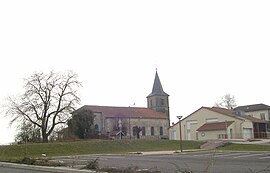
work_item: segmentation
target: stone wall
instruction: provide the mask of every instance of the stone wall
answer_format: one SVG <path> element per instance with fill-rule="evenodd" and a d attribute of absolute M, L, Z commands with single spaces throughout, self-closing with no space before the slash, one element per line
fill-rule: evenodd
<path fill-rule="evenodd" d="M 138 119 L 130 118 L 106 118 L 105 123 L 105 133 L 109 132 L 112 134 L 118 131 L 119 131 L 119 120 L 121 120 L 122 130 L 125 134 L 125 138 L 136 138 L 136 135 L 133 134 L 133 127 L 136 127 L 145 128 L 145 136 L 141 130 L 140 134 L 140 138 L 144 139 L 155 138 L 168 138 L 168 134 L 169 122 L 167 119 L 150 119 L 136 118 Z M 151 126 L 153 129 L 154 134 L 151 134 Z M 162 134 L 160 134 L 160 130 L 162 130 Z"/>

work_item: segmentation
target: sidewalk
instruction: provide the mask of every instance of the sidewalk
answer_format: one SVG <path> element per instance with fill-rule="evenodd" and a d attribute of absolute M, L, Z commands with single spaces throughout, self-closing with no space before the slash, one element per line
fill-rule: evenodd
<path fill-rule="evenodd" d="M 154 151 L 138 152 L 132 152 L 127 154 L 135 154 L 150 155 L 168 155 L 180 153 L 182 152 L 179 150 L 172 150 L 170 151 Z M 190 152 L 205 151 L 202 149 L 194 149 L 190 150 L 183 150 L 182 154 L 183 153 L 186 152 Z"/>
<path fill-rule="evenodd" d="M 82 170 L 74 169 L 66 167 L 55 167 L 39 166 L 32 165 L 18 164 L 12 163 L 0 162 L 0 167 L 4 167 L 20 169 L 28 170 L 39 171 L 51 172 L 58 173 L 97 173 L 94 171 L 86 170 Z"/>
<path fill-rule="evenodd" d="M 233 143 L 238 144 L 257 144 L 266 145 L 270 145 L 270 139 L 253 139 L 251 140 L 234 141 L 230 141 Z"/>

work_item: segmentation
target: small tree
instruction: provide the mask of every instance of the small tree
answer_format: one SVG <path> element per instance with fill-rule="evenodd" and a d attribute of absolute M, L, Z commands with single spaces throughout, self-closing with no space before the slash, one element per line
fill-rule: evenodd
<path fill-rule="evenodd" d="M 40 129 L 38 128 L 34 125 L 30 123 L 24 122 L 18 127 L 18 132 L 15 138 L 15 141 L 19 143 L 31 142 L 34 143 L 41 142 L 41 136 Z"/>
<path fill-rule="evenodd" d="M 134 129 L 136 134 L 137 139 L 140 139 L 140 133 L 142 130 L 142 128 L 138 126 L 133 127 L 136 129 Z"/>
<path fill-rule="evenodd" d="M 91 135 L 95 134 L 94 133 L 93 128 L 94 119 L 94 115 L 91 111 L 84 109 L 80 109 L 74 112 L 73 113 L 73 117 L 68 122 L 68 129 L 69 133 L 73 134 L 80 138 L 81 139 L 85 139 Z"/>
<path fill-rule="evenodd" d="M 77 94 L 77 87 L 81 86 L 81 84 L 78 80 L 77 74 L 70 72 L 64 74 L 56 73 L 52 71 L 48 74 L 42 73 L 35 73 L 30 77 L 25 80 L 24 93 L 14 98 L 10 97 L 8 98 L 8 102 L 6 115 L 12 117 L 11 123 L 16 122 L 26 122 L 36 126 L 40 130 L 43 142 L 48 142 L 48 138 L 57 126 L 66 123 L 70 116 L 70 112 L 74 111 L 76 106 L 80 100 Z"/>
<path fill-rule="evenodd" d="M 219 107 L 228 108 L 226 109 L 231 109 L 237 106 L 235 99 L 235 97 L 233 95 L 229 94 L 225 94 L 221 99 L 221 101 L 219 102 L 217 102 L 216 101 L 215 106 Z"/>

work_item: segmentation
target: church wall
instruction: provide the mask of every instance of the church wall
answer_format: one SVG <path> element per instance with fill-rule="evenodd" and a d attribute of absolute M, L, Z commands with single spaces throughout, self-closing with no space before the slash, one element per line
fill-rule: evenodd
<path fill-rule="evenodd" d="M 98 131 L 102 132 L 103 130 L 104 132 L 104 125 L 105 127 L 104 122 L 104 115 L 103 117 L 102 113 L 94 113 L 95 117 L 94 118 L 94 126 L 97 127 L 98 125 L 98 130 L 96 129 Z"/>
<path fill-rule="evenodd" d="M 153 138 L 168 138 L 168 134 L 169 122 L 167 119 L 144 119 L 140 118 L 136 119 L 132 118 L 131 119 L 127 118 L 121 118 L 121 123 L 123 131 L 125 131 L 126 136 L 124 137 L 129 138 L 135 138 L 137 137 L 133 135 L 133 127 L 137 126 L 143 128 L 141 127 L 145 127 L 145 135 L 144 137 L 141 131 L 140 133 L 140 138 L 146 138 L 144 139 Z M 114 131 L 120 129 L 118 128 L 119 124 L 119 118 L 107 118 L 105 122 L 106 122 L 105 125 L 106 133 L 108 132 L 112 133 Z M 151 134 L 151 127 L 155 128 L 154 129 L 154 135 Z M 163 135 L 160 135 L 160 127 L 162 127 Z"/>

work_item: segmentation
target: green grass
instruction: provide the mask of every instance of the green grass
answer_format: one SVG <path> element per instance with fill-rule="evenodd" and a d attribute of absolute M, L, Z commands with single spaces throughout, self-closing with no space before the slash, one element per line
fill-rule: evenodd
<path fill-rule="evenodd" d="M 164 140 L 91 140 L 87 141 L 73 142 L 68 142 L 40 144 L 27 144 L 27 157 L 41 157 L 42 153 L 46 153 L 47 157 L 58 156 L 76 155 L 95 154 L 118 154 L 131 152 L 156 151 L 179 150 L 180 146 L 180 141 Z M 25 145 L 21 144 L 22 145 L 16 145 L 0 146 L 0 161 L 11 160 L 16 160 L 25 157 Z M 183 141 L 183 150 L 192 149 L 198 149 L 203 142 L 187 141 Z"/>
<path fill-rule="evenodd" d="M 238 151 L 270 151 L 270 145 L 264 145 L 248 144 L 228 144 L 223 147 L 218 148 L 218 149 L 223 150 Z"/>
<path fill-rule="evenodd" d="M 76 155 L 97 154 L 122 154 L 130 152 L 158 151 L 175 150 L 180 150 L 180 142 L 171 140 L 87 140 L 89 141 L 67 142 L 62 142 L 42 144 L 27 144 L 27 155 L 25 155 L 25 145 L 12 145 L 0 146 L 0 161 L 9 161 L 21 159 L 26 156 L 33 158 L 40 158 L 43 153 L 46 153 L 47 157 L 58 156 Z M 228 144 L 223 147 L 218 148 L 219 150 L 242 151 L 270 151 L 270 145 L 241 144 Z M 183 150 L 198 149 L 203 142 L 193 141 L 183 141 Z"/>

